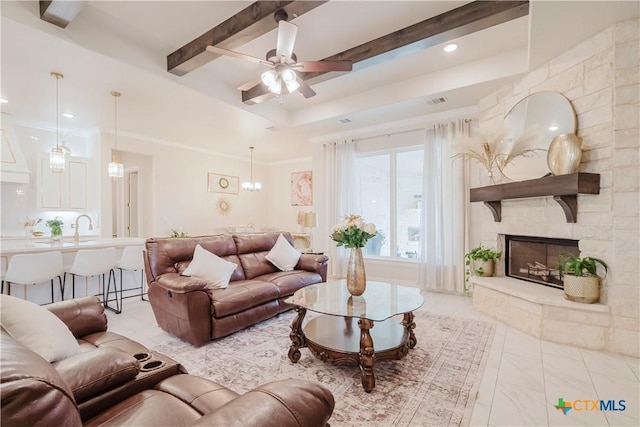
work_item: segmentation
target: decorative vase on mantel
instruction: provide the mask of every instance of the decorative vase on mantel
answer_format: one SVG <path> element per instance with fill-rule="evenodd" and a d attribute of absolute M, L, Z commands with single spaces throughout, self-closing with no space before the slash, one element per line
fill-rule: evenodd
<path fill-rule="evenodd" d="M 548 148 L 547 159 L 548 166 L 553 175 L 562 175 L 576 173 L 581 160 L 582 150 L 581 146 L 582 142 L 581 139 L 572 133 L 558 135 L 554 138 Z"/>
<path fill-rule="evenodd" d="M 366 286 L 366 276 L 362 252 L 362 248 L 359 247 L 355 248 L 351 248 L 347 272 L 347 288 L 350 294 L 354 296 L 360 296 L 365 292 Z"/>

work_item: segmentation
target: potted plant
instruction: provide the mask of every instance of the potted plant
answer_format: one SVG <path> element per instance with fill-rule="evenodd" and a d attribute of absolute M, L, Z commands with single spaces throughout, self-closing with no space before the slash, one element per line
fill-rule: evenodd
<path fill-rule="evenodd" d="M 51 232 L 51 240 L 55 242 L 56 241 L 62 241 L 62 234 L 63 220 L 59 217 L 55 217 L 55 218 L 46 222 L 46 225 L 50 228 Z"/>
<path fill-rule="evenodd" d="M 188 237 L 188 233 L 185 232 L 181 230 L 171 229 L 171 232 L 170 237 L 173 238 L 181 238 Z"/>
<path fill-rule="evenodd" d="M 465 274 L 467 282 L 473 271 L 473 275 L 478 276 L 488 277 L 493 275 L 495 268 L 495 261 L 499 259 L 502 255 L 502 252 L 494 249 L 484 247 L 481 245 L 472 249 L 467 253 L 465 255 L 465 260 L 466 270 Z"/>
<path fill-rule="evenodd" d="M 563 278 L 565 298 L 571 301 L 583 303 L 595 303 L 599 301 L 600 295 L 600 277 L 597 273 L 599 264 L 605 271 L 605 278 L 608 271 L 608 266 L 603 260 L 593 257 L 579 257 L 571 255 L 560 255 L 559 260 L 561 274 Z"/>

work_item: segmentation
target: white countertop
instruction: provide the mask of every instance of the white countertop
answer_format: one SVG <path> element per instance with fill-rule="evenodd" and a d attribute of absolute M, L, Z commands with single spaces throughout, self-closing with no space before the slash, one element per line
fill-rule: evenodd
<path fill-rule="evenodd" d="M 144 245 L 146 239 L 142 238 L 110 238 L 90 237 L 81 237 L 79 243 L 74 243 L 72 238 L 65 238 L 64 242 L 55 243 L 51 243 L 49 237 L 44 237 L 37 239 L 0 239 L 0 255 L 11 255 L 21 253 L 27 253 L 46 252 L 56 250 L 64 252 L 73 252 L 84 249 L 111 247 L 119 248 L 129 246 Z"/>

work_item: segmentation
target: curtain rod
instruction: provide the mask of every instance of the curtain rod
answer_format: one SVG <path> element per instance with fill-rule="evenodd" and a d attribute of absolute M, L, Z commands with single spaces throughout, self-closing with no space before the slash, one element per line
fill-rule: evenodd
<path fill-rule="evenodd" d="M 353 138 L 353 142 L 359 142 L 386 136 L 389 137 L 393 135 L 399 135 L 413 132 L 426 129 L 432 125 L 428 125 L 426 126 L 422 126 L 406 130 L 393 132 L 388 132 L 371 136 L 364 137 L 360 138 Z M 472 122 L 472 119 L 462 119 L 466 123 Z M 434 123 L 434 125 L 443 124 L 448 124 L 446 123 Z"/>

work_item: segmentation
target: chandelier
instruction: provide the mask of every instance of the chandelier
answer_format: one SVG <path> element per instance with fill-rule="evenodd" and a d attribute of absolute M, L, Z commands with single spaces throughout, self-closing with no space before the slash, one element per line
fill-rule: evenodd
<path fill-rule="evenodd" d="M 51 76 L 56 79 L 56 146 L 51 150 L 50 155 L 50 168 L 53 172 L 58 173 L 62 173 L 65 168 L 65 152 L 59 144 L 59 125 L 58 102 L 58 81 L 64 77 L 63 74 L 56 72 L 51 72 Z"/>
<path fill-rule="evenodd" d="M 243 182 L 241 186 L 244 191 L 258 191 L 262 189 L 262 186 L 260 182 L 257 182 L 253 181 L 253 152 L 254 148 L 255 147 L 251 146 L 249 147 L 251 155 L 250 160 L 250 179 L 252 179 L 248 182 Z"/>
<path fill-rule="evenodd" d="M 266 71 L 261 74 L 261 80 L 271 92 L 277 95 L 281 94 L 283 83 L 289 93 L 296 91 L 301 86 L 297 80 L 297 76 L 294 70 L 288 68 L 284 65 L 276 65 L 273 69 Z"/>
<path fill-rule="evenodd" d="M 117 100 L 121 95 L 121 93 L 116 91 L 112 91 L 111 94 L 114 98 L 115 107 L 114 116 L 114 128 L 115 144 L 114 153 L 112 157 L 112 161 L 108 165 L 108 176 L 112 178 L 122 178 L 124 175 L 124 165 L 118 162 L 115 152 L 117 152 Z"/>

